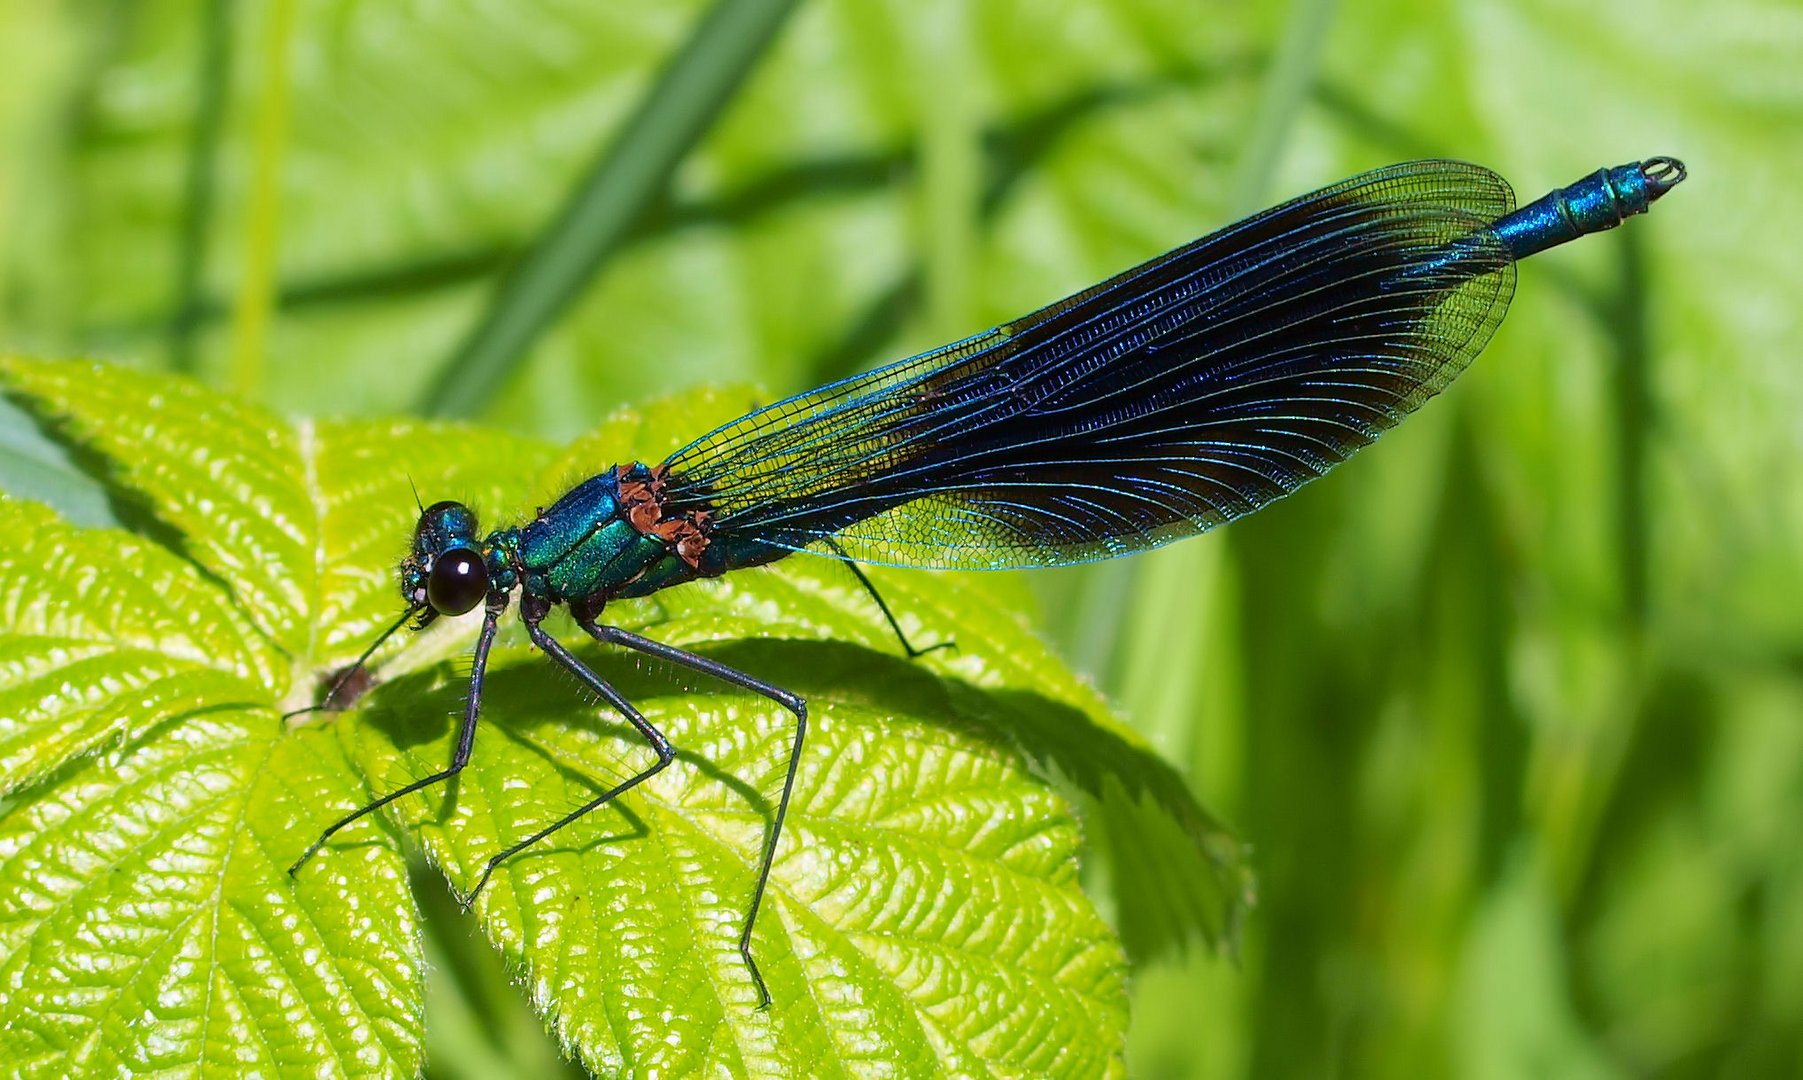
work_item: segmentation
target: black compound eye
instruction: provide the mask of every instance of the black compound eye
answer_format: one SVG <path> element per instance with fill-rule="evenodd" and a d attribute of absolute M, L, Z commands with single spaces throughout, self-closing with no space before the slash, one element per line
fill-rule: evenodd
<path fill-rule="evenodd" d="M 444 615 L 455 616 L 468 612 L 484 599 L 488 590 L 488 576 L 486 567 L 479 553 L 469 548 L 459 547 L 445 551 L 435 560 L 427 580 L 427 600 L 432 609 Z"/>

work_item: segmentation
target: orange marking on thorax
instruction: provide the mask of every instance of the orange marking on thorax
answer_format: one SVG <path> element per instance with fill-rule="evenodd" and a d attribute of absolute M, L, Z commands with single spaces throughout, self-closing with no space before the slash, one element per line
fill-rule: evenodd
<path fill-rule="evenodd" d="M 661 538 L 689 567 L 698 569 L 700 556 L 708 545 L 712 515 L 704 509 L 667 517 L 663 503 L 664 482 L 662 466 L 653 467 L 649 481 L 628 479 L 629 465 L 617 466 L 618 488 L 626 518 L 640 534 Z"/>

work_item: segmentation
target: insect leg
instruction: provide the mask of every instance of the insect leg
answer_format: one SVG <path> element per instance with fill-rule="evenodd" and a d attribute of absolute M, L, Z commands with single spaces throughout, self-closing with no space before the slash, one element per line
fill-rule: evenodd
<path fill-rule="evenodd" d="M 908 658 L 913 659 L 940 649 L 956 648 L 956 643 L 950 640 L 939 642 L 924 648 L 916 648 L 910 643 L 884 599 L 856 562 L 852 560 L 840 545 L 829 537 L 823 539 L 824 545 L 836 554 L 876 603 L 900 642 Z"/>
<path fill-rule="evenodd" d="M 807 706 L 800 696 L 713 660 L 652 640 L 617 627 L 600 625 L 589 615 L 578 613 L 578 624 L 601 643 L 619 645 L 709 675 L 772 700 L 792 713 L 797 722 L 781 793 L 763 849 L 754 890 L 739 943 L 739 950 L 758 990 L 761 1008 L 770 1005 L 770 995 L 750 949 L 751 936 L 766 888 L 784 821 L 790 804 L 807 728 Z"/>
<path fill-rule="evenodd" d="M 675 752 L 670 741 L 613 687 L 580 661 L 564 646 L 542 628 L 537 618 L 527 617 L 527 628 L 532 641 L 558 664 L 618 710 L 651 745 L 658 756 L 655 763 L 544 828 L 500 852 L 489 860 L 476 884 L 462 900 L 465 909 L 470 906 L 499 866 L 507 859 L 602 806 L 661 771 L 674 760 Z"/>
<path fill-rule="evenodd" d="M 468 761 L 472 750 L 488 656 L 496 631 L 499 616 L 505 610 L 507 599 L 503 594 L 498 600 L 492 597 L 489 601 L 476 647 L 465 712 L 452 762 L 447 769 L 418 780 L 379 798 L 334 822 L 320 836 L 288 869 L 289 876 L 295 875 L 302 866 L 322 848 L 335 833 L 364 816 L 404 796 L 454 776 L 464 768 Z"/>

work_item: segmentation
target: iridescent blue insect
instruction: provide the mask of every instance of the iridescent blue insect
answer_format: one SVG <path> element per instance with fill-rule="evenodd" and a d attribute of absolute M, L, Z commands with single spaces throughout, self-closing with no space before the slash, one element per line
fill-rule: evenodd
<path fill-rule="evenodd" d="M 1061 565 L 1122 555 L 1193 535 L 1251 512 L 1329 471 L 1446 386 L 1483 347 L 1507 310 L 1517 260 L 1640 214 L 1685 176 L 1681 162 L 1660 158 L 1600 171 L 1516 211 L 1508 184 L 1486 168 L 1431 160 L 1372 171 L 1264 212 L 993 331 L 770 405 L 705 435 L 658 464 L 622 463 L 587 479 L 529 522 L 481 534 L 469 508 L 443 501 L 423 510 L 401 576 L 406 623 L 485 608 L 465 712 L 451 765 L 338 819 L 294 864 L 293 873 L 342 827 L 392 800 L 455 775 L 470 759 L 489 647 L 515 593 L 531 641 L 626 717 L 656 753 L 644 771 L 492 857 L 468 897 L 473 899 L 502 861 L 651 777 L 673 761 L 674 747 L 622 696 L 541 627 L 548 612 L 565 604 L 587 635 L 714 676 L 778 703 L 796 718 L 792 748 L 738 944 L 763 1005 L 770 999 L 751 952 L 753 930 L 796 779 L 808 717 L 801 697 L 717 662 L 599 622 L 607 603 L 813 550 L 857 564 L 993 568 Z"/>

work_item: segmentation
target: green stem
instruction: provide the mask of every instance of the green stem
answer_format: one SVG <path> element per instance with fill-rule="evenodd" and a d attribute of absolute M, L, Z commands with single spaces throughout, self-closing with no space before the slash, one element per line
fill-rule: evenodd
<path fill-rule="evenodd" d="M 968 70 L 966 10 L 961 0 L 942 0 L 917 7 L 920 22 L 914 34 L 919 142 L 919 217 L 927 322 L 931 338 L 951 340 L 972 333 L 971 285 L 983 179 L 981 132 L 973 106 L 973 93 L 965 74 Z"/>
<path fill-rule="evenodd" d="M 543 231 L 516 269 L 503 281 L 479 324 L 451 358 L 420 403 L 427 416 L 471 416 L 497 391 L 533 342 L 595 276 L 639 216 L 662 195 L 675 169 L 706 132 L 745 79 L 795 5 L 795 0 L 719 0 L 662 72 L 630 118 Z"/>
<path fill-rule="evenodd" d="M 1285 31 L 1263 82 L 1250 134 L 1236 165 L 1231 209 L 1233 218 L 1248 215 L 1263 206 L 1270 183 L 1303 105 L 1316 82 L 1322 47 L 1333 19 L 1335 0 L 1295 0 Z M 1081 641 L 1073 659 L 1081 669 L 1093 672 L 1112 690 L 1123 693 L 1132 687 L 1119 663 L 1122 652 L 1112 646 L 1131 626 L 1164 616 L 1145 614 L 1131 598 L 1141 593 L 1135 585 L 1155 561 L 1145 558 L 1100 564 L 1087 571 L 1093 575 L 1092 586 L 1083 592 L 1075 624 L 1083 628 Z M 1164 703 L 1181 721 L 1141 715 L 1135 719 L 1165 728 L 1174 723 L 1194 724 L 1194 700 L 1172 699 Z M 1199 564 L 1205 557 L 1200 549 L 1191 546 L 1161 557 L 1168 569 L 1189 560 Z M 1198 607 L 1181 617 L 1205 621 L 1209 614 Z"/>
<path fill-rule="evenodd" d="M 1247 216 L 1266 204 L 1266 192 L 1284 155 L 1284 148 L 1320 71 L 1323 44 L 1334 21 L 1334 0 L 1297 0 L 1284 25 L 1284 34 L 1258 97 L 1258 109 L 1233 179 L 1233 216 Z"/>
<path fill-rule="evenodd" d="M 1232 210 L 1235 217 L 1247 215 L 1265 206 L 1268 190 L 1302 105 L 1317 82 L 1321 51 L 1334 17 L 1335 0 L 1295 0 L 1271 68 L 1265 78 L 1248 140 L 1236 170 Z"/>
<path fill-rule="evenodd" d="M 203 318 L 205 300 L 202 291 L 209 232 L 215 199 L 217 155 L 221 125 L 227 94 L 231 62 L 232 0 L 208 0 L 201 18 L 201 43 L 197 77 L 194 125 L 189 145 L 183 207 L 177 242 L 175 287 L 168 331 L 171 368 L 192 375 L 195 364 L 194 336 Z"/>
<path fill-rule="evenodd" d="M 264 47 L 264 79 L 258 108 L 254 170 L 248 218 L 245 268 L 234 317 L 233 345 L 228 385 L 239 396 L 254 396 L 261 382 L 268 328 L 276 293 L 275 270 L 279 231 L 279 206 L 281 167 L 287 144 L 289 55 L 295 12 L 294 0 L 274 0 L 269 10 Z"/>

